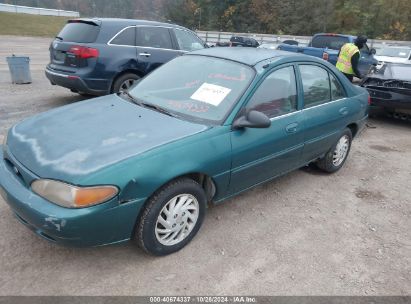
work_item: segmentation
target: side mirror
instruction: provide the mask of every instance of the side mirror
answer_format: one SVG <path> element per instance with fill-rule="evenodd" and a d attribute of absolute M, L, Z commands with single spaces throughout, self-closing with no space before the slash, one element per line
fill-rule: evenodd
<path fill-rule="evenodd" d="M 270 127 L 271 123 L 271 121 L 268 116 L 261 112 L 255 110 L 251 110 L 246 112 L 246 113 L 235 120 L 232 126 L 233 129 L 248 128 L 266 128 Z"/>
<path fill-rule="evenodd" d="M 375 55 L 376 53 L 376 49 L 375 48 L 371 48 L 370 53 L 370 55 Z"/>

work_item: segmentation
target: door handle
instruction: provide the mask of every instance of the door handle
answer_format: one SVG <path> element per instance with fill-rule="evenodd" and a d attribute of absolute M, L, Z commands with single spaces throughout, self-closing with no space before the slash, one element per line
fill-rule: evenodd
<path fill-rule="evenodd" d="M 148 53 L 139 53 L 139 57 L 140 56 L 150 57 L 152 55 Z"/>
<path fill-rule="evenodd" d="M 294 133 L 296 132 L 298 127 L 298 123 L 294 123 L 287 125 L 285 129 L 287 133 Z"/>
<path fill-rule="evenodd" d="M 340 115 L 345 116 L 349 113 L 348 108 L 346 107 L 344 107 L 339 110 Z"/>

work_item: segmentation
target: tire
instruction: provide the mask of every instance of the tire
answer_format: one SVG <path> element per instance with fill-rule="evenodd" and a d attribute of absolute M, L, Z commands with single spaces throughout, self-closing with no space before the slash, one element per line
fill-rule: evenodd
<path fill-rule="evenodd" d="M 188 178 L 181 178 L 167 184 L 159 190 L 150 198 L 137 223 L 134 237 L 141 248 L 149 254 L 160 256 L 171 254 L 181 249 L 191 241 L 201 227 L 205 214 L 207 199 L 203 189 L 197 182 Z M 177 208 L 180 203 L 182 207 L 187 206 L 181 210 Z M 175 201 L 175 206 L 173 209 L 173 201 Z M 168 211 L 172 213 L 167 215 Z M 188 203 L 191 199 L 192 203 Z"/>
<path fill-rule="evenodd" d="M 127 73 L 123 75 L 122 75 L 115 80 L 113 85 L 112 92 L 113 93 L 118 93 L 118 92 L 127 90 L 133 85 L 135 81 L 140 79 L 141 78 L 137 75 L 132 73 Z"/>
<path fill-rule="evenodd" d="M 339 170 L 344 164 L 347 158 L 350 151 L 352 140 L 352 133 L 350 129 L 346 128 L 341 135 L 337 141 L 326 154 L 323 158 L 317 161 L 316 165 L 322 170 L 329 173 L 333 173 Z"/>

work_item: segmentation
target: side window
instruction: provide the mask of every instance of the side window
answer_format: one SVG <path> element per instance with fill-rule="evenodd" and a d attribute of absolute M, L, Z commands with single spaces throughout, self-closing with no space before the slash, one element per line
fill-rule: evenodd
<path fill-rule="evenodd" d="M 344 90 L 342 86 L 335 76 L 330 73 L 329 75 L 330 77 L 331 92 L 331 96 L 332 100 L 336 100 L 341 99 L 346 97 Z"/>
<path fill-rule="evenodd" d="M 139 27 L 137 35 L 137 45 L 144 47 L 160 48 L 167 49 L 173 49 L 169 30 L 167 28 L 159 27 Z"/>
<path fill-rule="evenodd" d="M 271 118 L 295 111 L 297 110 L 297 98 L 296 81 L 294 69 L 291 65 L 290 67 L 282 68 L 275 71 L 265 78 L 262 84 L 258 88 L 247 105 L 247 108 L 262 112 Z"/>
<path fill-rule="evenodd" d="M 111 44 L 120 45 L 124 45 L 135 46 L 136 40 L 136 36 L 135 27 L 129 27 L 131 28 L 127 28 L 124 30 L 113 39 L 110 43 Z"/>
<path fill-rule="evenodd" d="M 198 50 L 204 48 L 202 41 L 200 40 L 192 34 L 187 31 L 178 29 L 174 29 L 177 40 L 179 46 L 181 50 L 190 51 Z"/>
<path fill-rule="evenodd" d="M 324 69 L 320 67 L 312 65 L 300 65 L 299 67 L 301 74 L 303 86 L 304 96 L 304 107 L 308 108 L 313 106 L 322 104 L 331 100 L 330 88 L 329 73 Z"/>

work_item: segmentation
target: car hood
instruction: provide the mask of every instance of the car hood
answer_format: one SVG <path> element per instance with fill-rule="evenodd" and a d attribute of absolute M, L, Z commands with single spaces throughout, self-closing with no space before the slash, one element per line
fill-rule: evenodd
<path fill-rule="evenodd" d="M 130 103 L 115 95 L 110 95 L 51 110 L 28 119 L 18 124 L 11 129 L 8 136 L 7 144 L 12 155 L 29 170 L 39 177 L 58 179 L 73 183 L 79 179 L 106 167 L 160 146 L 203 131 L 208 128 L 206 126 L 185 121 Z"/>
<path fill-rule="evenodd" d="M 392 63 L 404 63 L 408 62 L 408 59 L 406 58 L 395 57 L 385 56 L 374 56 L 374 58 L 381 62 Z"/>

